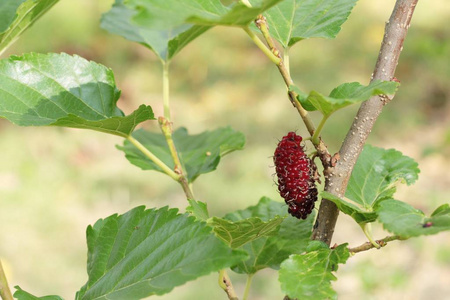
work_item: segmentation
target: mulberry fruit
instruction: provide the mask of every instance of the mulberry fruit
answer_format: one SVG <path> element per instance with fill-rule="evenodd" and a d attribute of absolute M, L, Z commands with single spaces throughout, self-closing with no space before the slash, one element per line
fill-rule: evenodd
<path fill-rule="evenodd" d="M 300 219 L 306 219 L 308 215 L 312 212 L 318 194 L 313 175 L 312 161 L 306 155 L 303 148 L 300 143 L 302 142 L 302 137 L 293 132 L 289 132 L 278 144 L 274 154 L 274 162 L 278 179 L 278 189 L 282 198 L 284 198 L 288 208 L 288 212 L 293 216 Z"/>

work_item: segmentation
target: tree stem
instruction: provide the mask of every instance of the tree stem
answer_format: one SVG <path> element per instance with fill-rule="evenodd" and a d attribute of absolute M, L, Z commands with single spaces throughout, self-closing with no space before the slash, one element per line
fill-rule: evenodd
<path fill-rule="evenodd" d="M 179 176 L 177 181 L 180 183 L 187 198 L 188 199 L 195 199 L 192 191 L 190 187 L 184 171 L 176 148 L 172 136 L 172 124 L 164 117 L 159 117 L 158 120 L 161 130 L 164 135 L 170 151 L 175 166 L 173 171 Z"/>
<path fill-rule="evenodd" d="M 3 268 L 1 260 L 0 261 L 0 298 L 4 300 L 13 300 L 13 296 L 9 288 L 6 275 Z"/>
<path fill-rule="evenodd" d="M 249 36 L 252 40 L 262 51 L 273 63 L 278 64 L 279 64 L 281 60 L 282 59 L 272 53 L 272 52 L 256 35 L 249 27 L 243 27 L 243 29 Z"/>
<path fill-rule="evenodd" d="M 351 128 L 347 134 L 339 152 L 339 158 L 334 169 L 326 178 L 325 183 L 325 190 L 339 197 L 343 197 L 353 168 L 362 150 L 368 136 L 383 107 L 389 100 L 384 96 L 376 96 L 362 103 L 353 123 Z M 386 25 L 384 38 L 381 45 L 381 48 L 374 71 L 372 80 L 383 80 L 387 81 L 394 80 L 394 73 L 403 47 L 403 43 L 408 31 L 413 13 L 418 0 L 397 0 L 390 18 Z M 323 199 L 321 204 L 313 233 L 313 239 L 322 241 L 330 245 L 339 212 L 335 204 L 327 199 Z M 355 130 L 358 134 L 350 134 Z M 340 174 L 340 176 L 333 176 L 336 174 Z"/>

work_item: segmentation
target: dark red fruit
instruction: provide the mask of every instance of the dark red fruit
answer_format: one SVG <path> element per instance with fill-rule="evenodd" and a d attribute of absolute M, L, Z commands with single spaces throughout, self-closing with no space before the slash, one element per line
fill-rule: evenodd
<path fill-rule="evenodd" d="M 314 182 L 313 173 L 312 162 L 306 155 L 303 148 L 300 143 L 302 142 L 302 137 L 293 132 L 289 132 L 279 143 L 274 154 L 274 162 L 278 179 L 278 189 L 280 194 L 288 205 L 288 211 L 293 217 L 304 219 L 311 213 L 314 207 L 314 203 L 317 199 L 318 192 Z"/>

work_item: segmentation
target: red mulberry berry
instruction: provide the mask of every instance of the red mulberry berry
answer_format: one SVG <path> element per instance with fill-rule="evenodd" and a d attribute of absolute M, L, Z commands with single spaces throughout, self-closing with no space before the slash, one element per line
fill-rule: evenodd
<path fill-rule="evenodd" d="M 300 219 L 306 219 L 308 215 L 312 212 L 318 193 L 313 176 L 312 162 L 306 155 L 303 148 L 300 143 L 302 142 L 302 137 L 293 132 L 289 132 L 279 143 L 274 154 L 274 162 L 278 179 L 278 190 L 288 206 L 288 212 L 293 216 Z"/>

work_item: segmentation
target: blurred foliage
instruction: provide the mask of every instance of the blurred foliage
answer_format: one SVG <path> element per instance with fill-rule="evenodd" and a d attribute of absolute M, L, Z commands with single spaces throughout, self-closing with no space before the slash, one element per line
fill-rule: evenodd
<path fill-rule="evenodd" d="M 166 205 L 184 208 L 187 204 L 177 184 L 155 172 L 144 172 L 128 163 L 124 157 L 114 146 L 122 143 L 122 139 L 93 132 L 55 128 L 21 128 L 0 119 L 0 203 L 1 253 L 12 283 L 39 294 L 59 294 L 70 300 L 87 278 L 85 267 L 86 255 L 85 228 L 99 219 L 116 212 L 122 213 L 139 204 L 155 207 Z M 217 171 L 203 176 L 193 187 L 199 200 L 207 201 L 210 214 L 221 216 L 228 212 L 255 204 L 262 195 L 280 200 L 273 179 L 272 156 L 276 143 L 287 131 L 296 130 L 300 134 L 307 134 L 300 119 L 287 99 L 285 87 L 277 70 L 241 30 L 219 27 L 209 31 L 184 49 L 171 64 L 171 99 L 174 127 L 186 126 L 193 134 L 223 126 L 229 126 L 244 133 L 247 139 L 246 149 L 225 158 Z M 449 201 L 450 176 L 445 171 L 450 168 L 450 31 L 448 25 L 450 7 L 446 0 L 419 1 L 396 74 L 402 84 L 394 100 L 387 105 L 368 141 L 379 147 L 395 148 L 418 161 L 422 172 L 416 186 L 399 189 L 397 196 L 429 214 L 438 205 Z M 113 0 L 66 0 L 59 3 L 16 42 L 3 56 L 33 52 L 63 52 L 79 55 L 112 68 L 122 95 L 119 106 L 128 114 L 142 103 L 151 104 L 157 116 L 162 114 L 161 67 L 157 58 L 144 47 L 108 34 L 99 27 L 100 15 L 111 7 Z M 450 262 L 447 254 L 450 242 L 445 233 L 434 237 L 418 239 L 414 242 L 393 243 L 381 251 L 370 251 L 352 258 L 340 270 L 336 287 L 341 299 L 445 299 L 449 293 Z M 389 17 L 394 2 L 389 0 L 372 1 L 361 0 L 335 40 L 308 39 L 294 46 L 290 53 L 291 72 L 295 82 L 306 91 L 314 89 L 326 94 L 334 87 L 344 82 L 358 81 L 367 85 L 378 53 L 385 22 Z M 155 299 L 209 299 L 222 293 L 216 286 L 217 276 L 212 275 L 176 289 L 172 294 Z M 323 137 L 332 152 L 337 151 L 358 107 L 351 107 L 333 114 L 325 127 Z M 251 299 L 278 299 L 282 297 L 274 271 L 268 271 L 256 278 Z M 352 221 L 341 216 L 334 236 L 337 243 L 349 241 L 353 247 L 365 241 Z M 245 277 L 232 274 L 238 293 L 244 290 Z M 149 130 L 158 131 L 156 123 L 149 122 L 144 125 Z M 313 119 L 318 120 L 320 115 L 312 113 Z M 377 232 L 376 239 L 387 233 Z"/>

